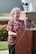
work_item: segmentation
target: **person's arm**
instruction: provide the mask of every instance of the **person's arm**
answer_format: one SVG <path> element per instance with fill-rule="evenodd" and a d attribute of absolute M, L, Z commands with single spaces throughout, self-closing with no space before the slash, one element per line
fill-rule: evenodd
<path fill-rule="evenodd" d="M 12 27 L 13 23 L 14 22 L 10 21 L 9 20 L 7 28 L 8 32 L 8 35 L 10 35 L 14 37 L 18 34 L 14 32 L 13 31 L 13 25 Z"/>

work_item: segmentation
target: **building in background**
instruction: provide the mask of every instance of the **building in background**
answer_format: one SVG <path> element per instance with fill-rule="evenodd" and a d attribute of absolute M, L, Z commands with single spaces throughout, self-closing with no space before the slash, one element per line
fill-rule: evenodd
<path fill-rule="evenodd" d="M 17 7 L 21 8 L 23 11 L 23 8 L 21 6 L 21 0 L 0 0 L 0 13 L 3 12 L 10 12 L 12 8 Z M 30 5 L 31 9 L 32 9 L 33 6 L 33 10 L 36 11 L 36 0 L 24 0 L 27 1 L 29 3 L 30 1 L 29 7 Z M 27 5 L 28 5 L 28 4 L 27 3 Z M 26 10 L 26 7 L 25 8 Z M 27 8 L 28 8 L 28 7 L 27 6 Z M 31 6 L 32 6 L 32 7 L 31 7 Z"/>
<path fill-rule="evenodd" d="M 10 12 L 12 8 L 17 7 L 21 8 L 21 0 L 0 0 L 0 12 Z"/>

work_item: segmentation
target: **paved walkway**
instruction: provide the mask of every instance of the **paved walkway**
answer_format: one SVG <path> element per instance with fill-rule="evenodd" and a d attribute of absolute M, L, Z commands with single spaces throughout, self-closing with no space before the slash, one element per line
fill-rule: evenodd
<path fill-rule="evenodd" d="M 8 50 L 2 50 L 4 51 L 0 51 L 0 54 L 9 54 Z"/>

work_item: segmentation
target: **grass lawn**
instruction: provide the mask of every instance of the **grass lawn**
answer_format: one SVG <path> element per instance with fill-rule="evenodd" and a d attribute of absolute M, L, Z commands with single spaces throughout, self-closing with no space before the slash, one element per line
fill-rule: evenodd
<path fill-rule="evenodd" d="M 10 16 L 10 13 L 0 13 L 0 16 Z"/>
<path fill-rule="evenodd" d="M 0 41 L 0 50 L 7 50 L 8 49 L 8 45 L 6 41 Z"/>

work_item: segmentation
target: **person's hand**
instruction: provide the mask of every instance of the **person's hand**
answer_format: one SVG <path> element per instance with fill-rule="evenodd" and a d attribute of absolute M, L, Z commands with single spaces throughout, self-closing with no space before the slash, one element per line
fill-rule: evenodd
<path fill-rule="evenodd" d="M 10 31 L 9 30 L 8 35 L 17 35 L 17 33 Z"/>

